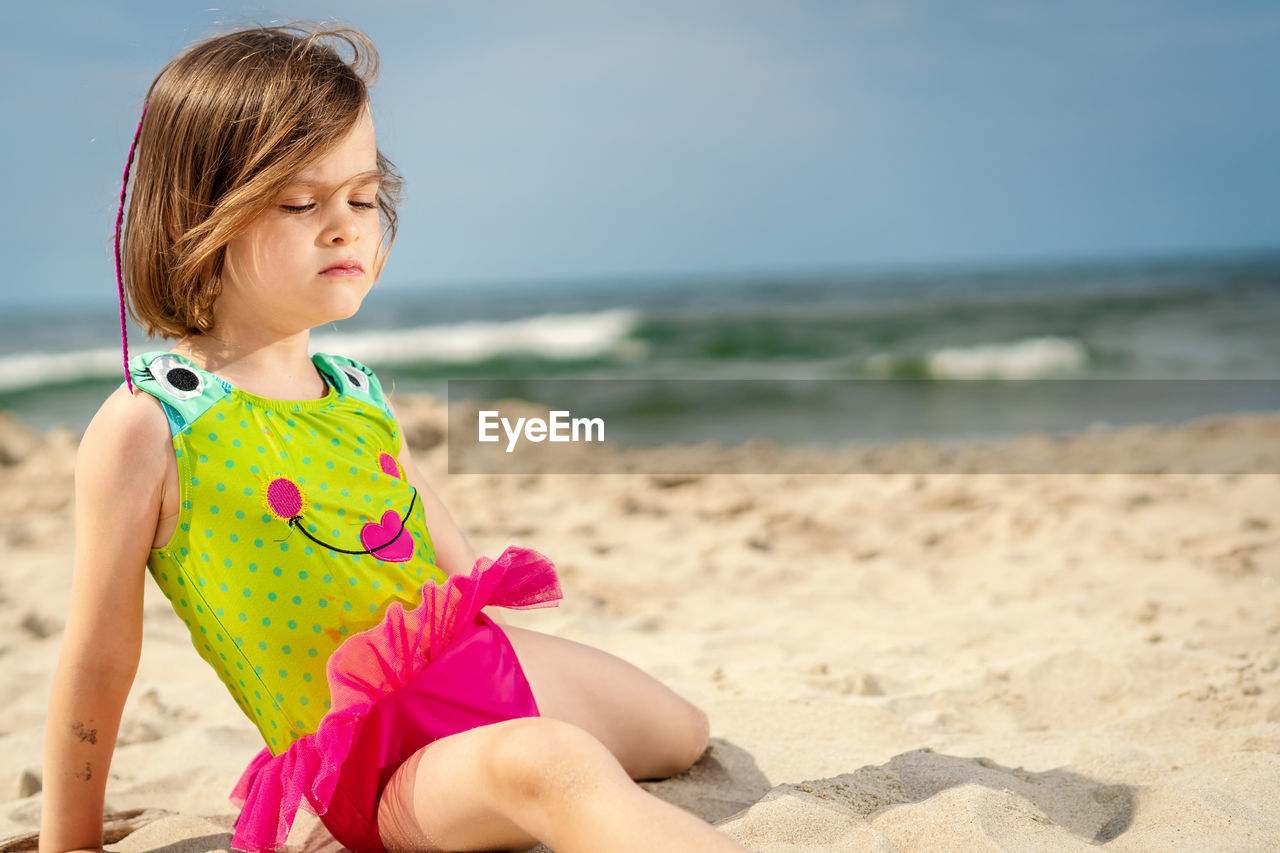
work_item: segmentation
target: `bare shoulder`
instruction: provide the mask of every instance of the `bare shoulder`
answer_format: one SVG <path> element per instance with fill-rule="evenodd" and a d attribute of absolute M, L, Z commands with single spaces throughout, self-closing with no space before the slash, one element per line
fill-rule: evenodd
<path fill-rule="evenodd" d="M 131 394 L 127 387 L 121 386 L 106 399 L 87 427 L 81 442 L 81 453 L 88 449 L 96 454 L 112 450 L 114 454 L 133 463 L 145 463 L 150 456 L 161 458 L 159 451 L 169 446 L 170 436 L 168 420 L 159 401 L 149 394 L 139 391 Z"/>
<path fill-rule="evenodd" d="M 167 492 L 168 456 L 172 458 L 167 419 L 158 402 L 143 392 L 131 396 L 126 389 L 119 389 L 108 397 L 89 424 L 80 443 L 75 466 L 75 559 L 64 649 L 84 665 L 133 673 L 141 641 L 143 586 L 148 555 L 153 545 Z"/>
<path fill-rule="evenodd" d="M 101 488 L 129 488 L 131 494 L 141 497 L 139 489 L 159 497 L 173 455 L 168 420 L 158 400 L 141 391 L 132 394 L 123 386 L 110 395 L 97 412 L 87 428 L 81 441 L 76 464 L 77 490 Z"/>

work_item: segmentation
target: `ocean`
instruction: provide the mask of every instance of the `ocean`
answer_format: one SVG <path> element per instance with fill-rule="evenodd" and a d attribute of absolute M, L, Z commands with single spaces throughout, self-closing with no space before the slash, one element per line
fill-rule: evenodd
<path fill-rule="evenodd" d="M 1280 253 L 1244 256 L 859 272 L 818 272 L 474 285 L 452 288 L 375 288 L 356 318 L 313 331 L 313 349 L 349 355 L 373 366 L 388 389 L 446 395 L 448 379 L 486 380 L 495 397 L 534 397 L 540 379 L 628 380 L 629 398 L 597 394 L 598 416 L 627 415 L 609 438 L 624 444 L 712 440 L 731 444 L 758 438 L 792 445 L 913 440 L 961 441 L 1038 431 L 1057 433 L 1141 423 L 1175 423 L 1212 414 L 1280 410 Z M 117 320 L 110 286 L 102 303 L 11 308 L 0 316 L 0 407 L 38 429 L 60 424 L 81 430 L 121 378 Z M 993 383 L 1037 389 L 1013 408 L 992 414 L 988 397 L 970 391 Z M 131 353 L 168 348 L 131 328 Z M 1164 389 L 1158 394 L 1133 393 L 1136 388 Z"/>

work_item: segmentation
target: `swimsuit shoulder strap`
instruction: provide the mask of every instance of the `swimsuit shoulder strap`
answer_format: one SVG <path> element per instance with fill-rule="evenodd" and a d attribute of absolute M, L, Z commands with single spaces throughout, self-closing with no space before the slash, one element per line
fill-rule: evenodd
<path fill-rule="evenodd" d="M 155 351 L 136 356 L 129 361 L 130 376 L 138 389 L 150 394 L 160 401 L 168 418 L 172 436 L 186 429 L 218 401 L 231 392 L 231 386 L 220 378 L 199 368 L 184 357 L 169 352 Z"/>
<path fill-rule="evenodd" d="M 317 353 L 312 356 L 313 361 L 340 393 L 362 400 L 391 415 L 380 381 L 371 369 L 356 360 L 344 356 L 321 353 Z"/>

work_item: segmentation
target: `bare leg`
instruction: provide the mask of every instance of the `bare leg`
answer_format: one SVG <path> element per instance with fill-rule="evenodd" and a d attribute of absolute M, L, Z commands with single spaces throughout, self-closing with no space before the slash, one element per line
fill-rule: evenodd
<path fill-rule="evenodd" d="M 650 853 L 656 849 L 673 853 L 727 853 L 744 849 L 694 816 L 637 788 L 614 756 L 590 734 L 573 725 L 545 717 L 511 720 L 467 731 L 439 740 L 419 751 L 395 772 L 381 799 L 378 818 L 383 844 L 393 853 L 412 850 L 436 853 L 443 851 L 525 850 L 541 840 L 560 853 L 592 853 L 604 849 L 626 853 Z"/>
<path fill-rule="evenodd" d="M 610 751 L 633 779 L 654 779 L 670 777 L 686 770 L 704 753 L 709 737 L 709 725 L 705 713 L 648 674 L 628 662 L 596 648 L 548 634 L 512 626 L 503 626 L 529 683 L 541 715 L 569 722 L 590 733 Z"/>

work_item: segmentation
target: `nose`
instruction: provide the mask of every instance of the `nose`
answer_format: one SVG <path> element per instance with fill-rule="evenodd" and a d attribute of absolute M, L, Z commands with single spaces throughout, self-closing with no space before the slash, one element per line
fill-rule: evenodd
<path fill-rule="evenodd" d="M 345 245 L 356 241 L 359 237 L 359 228 L 355 213 L 343 204 L 343 209 L 333 215 L 327 224 L 321 238 L 323 243 L 327 245 Z"/>

